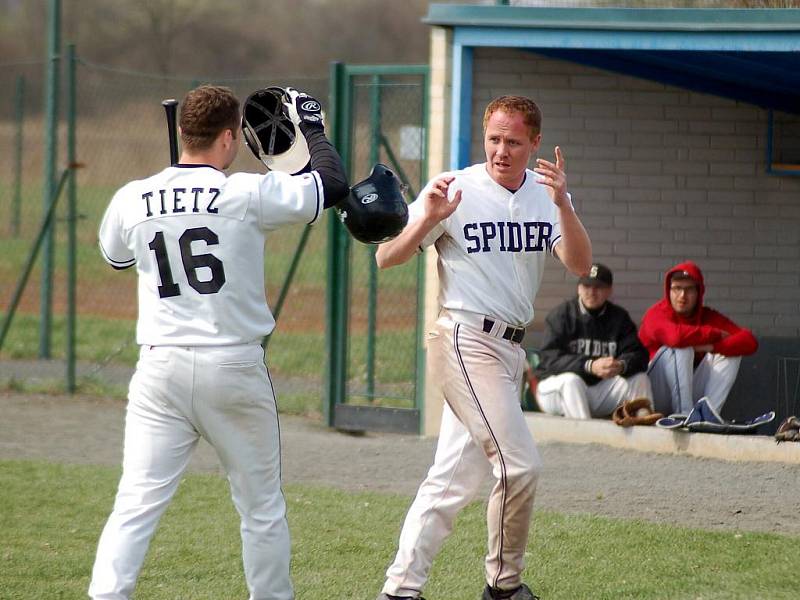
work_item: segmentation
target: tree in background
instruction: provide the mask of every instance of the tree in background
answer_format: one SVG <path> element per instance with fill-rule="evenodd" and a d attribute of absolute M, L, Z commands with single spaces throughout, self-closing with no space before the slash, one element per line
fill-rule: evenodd
<path fill-rule="evenodd" d="M 239 0 L 222 3 L 211 0 L 62 0 L 62 41 L 76 44 L 80 57 L 100 64 L 168 75 L 201 75 L 216 78 L 246 77 L 267 72 L 326 76 L 330 60 L 358 63 L 415 63 L 427 61 L 429 30 L 421 20 L 427 12 L 428 0 Z M 18 0 L 0 0 L 0 47 L 4 62 L 39 59 L 45 46 L 48 1 L 22 2 Z"/>
<path fill-rule="evenodd" d="M 99 64 L 175 76 L 203 76 L 216 79 L 249 77 L 269 73 L 324 77 L 332 60 L 359 64 L 428 62 L 428 26 L 422 21 L 432 0 L 234 0 L 227 2 L 203 0 L 62 0 L 62 41 L 76 44 L 80 57 Z M 46 36 L 48 1 L 0 0 L 0 55 L 3 63 L 43 59 Z M 509 0 L 509 5 L 590 7 L 773 8 L 800 8 L 799 0 Z M 434 0 L 471 4 L 495 4 L 495 0 Z"/>

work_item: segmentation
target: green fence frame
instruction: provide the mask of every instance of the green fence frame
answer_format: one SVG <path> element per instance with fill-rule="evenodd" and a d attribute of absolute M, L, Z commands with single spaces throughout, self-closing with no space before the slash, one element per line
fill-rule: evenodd
<path fill-rule="evenodd" d="M 77 61 L 75 44 L 70 44 L 67 49 L 67 159 L 70 170 L 70 175 L 67 184 L 67 300 L 66 331 L 66 386 L 68 392 L 73 393 L 76 389 L 76 292 L 77 280 L 77 192 L 76 169 L 82 167 L 77 161 L 76 144 L 77 82 L 76 69 Z"/>
<path fill-rule="evenodd" d="M 66 371 L 65 378 L 67 392 L 74 393 L 76 389 L 76 369 L 75 346 L 76 330 L 77 218 L 77 192 L 76 169 L 83 167 L 76 159 L 76 101 L 77 85 L 76 68 L 77 60 L 74 44 L 67 47 L 66 116 L 66 141 L 67 167 L 60 173 L 57 183 L 54 179 L 51 185 L 45 185 L 47 201 L 38 233 L 32 245 L 24 268 L 18 280 L 10 303 L 0 328 L 0 350 L 2 348 L 39 252 L 43 252 L 43 264 L 47 265 L 47 251 L 54 252 L 54 231 L 55 215 L 59 199 L 66 187 L 67 204 L 65 220 L 67 224 L 67 301 L 66 328 Z M 47 315 L 46 323 L 40 324 L 40 353 L 45 349 L 49 358 L 52 318 L 52 306 L 41 304 L 42 316 Z M 47 146 L 57 146 L 57 127 L 46 130 Z M 52 271 L 49 278 L 42 282 L 48 286 L 47 298 L 52 297 Z M 54 164 L 45 169 L 47 175 L 56 173 Z"/>
<path fill-rule="evenodd" d="M 423 418 L 424 394 L 424 350 L 422 342 L 424 318 L 424 258 L 417 257 L 417 312 L 414 409 L 406 409 L 357 406 L 358 416 L 351 410 L 343 420 L 343 407 L 347 406 L 348 326 L 348 306 L 351 283 L 349 260 L 352 246 L 349 234 L 338 219 L 329 216 L 328 243 L 328 273 L 326 305 L 326 394 L 322 410 L 328 426 L 340 428 L 419 432 Z M 346 170 L 352 174 L 351 133 L 353 122 L 353 78 L 357 76 L 369 76 L 378 85 L 382 76 L 397 75 L 419 75 L 423 78 L 422 116 L 423 142 L 421 167 L 423 175 L 427 173 L 427 150 L 429 67 L 425 65 L 350 65 L 334 62 L 330 70 L 330 125 L 331 139 L 341 154 Z M 374 368 L 377 285 L 377 269 L 373 262 L 370 266 L 367 347 L 367 396 L 374 394 Z M 377 85 L 372 97 L 370 118 L 371 124 L 370 160 L 374 165 L 379 155 L 382 146 L 392 162 L 397 163 L 392 150 L 380 130 L 380 105 Z M 407 181 L 405 174 L 398 170 L 402 180 Z"/>
<path fill-rule="evenodd" d="M 47 212 L 55 199 L 58 126 L 58 101 L 60 94 L 61 38 L 61 0 L 50 0 L 49 5 L 48 42 L 48 55 L 45 94 L 45 142 L 43 184 L 43 212 Z M 55 233 L 52 220 L 47 228 L 43 242 L 40 299 L 40 335 L 39 358 L 51 358 L 52 303 L 52 287 L 54 264 Z"/>

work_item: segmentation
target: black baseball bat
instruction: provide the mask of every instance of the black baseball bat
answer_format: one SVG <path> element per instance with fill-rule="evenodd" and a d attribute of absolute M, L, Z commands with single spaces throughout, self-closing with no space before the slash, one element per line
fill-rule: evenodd
<path fill-rule="evenodd" d="M 166 113 L 168 131 L 170 158 L 170 164 L 174 165 L 178 163 L 178 151 L 177 128 L 177 113 L 178 101 L 174 99 L 166 99 L 161 101 Z"/>

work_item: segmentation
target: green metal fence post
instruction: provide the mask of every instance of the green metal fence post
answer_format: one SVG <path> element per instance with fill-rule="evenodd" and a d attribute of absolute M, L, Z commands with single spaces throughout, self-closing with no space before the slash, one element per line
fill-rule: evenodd
<path fill-rule="evenodd" d="M 46 237 L 47 232 L 51 226 L 56 209 L 57 201 L 68 178 L 70 169 L 65 169 L 62 173 L 58 183 L 55 189 L 53 201 L 45 213 L 40 227 L 12 297 L 11 303 L 0 328 L 0 348 L 1 350 L 9 329 L 36 259 Z"/>
<path fill-rule="evenodd" d="M 340 221 L 332 214 L 328 215 L 326 310 L 326 395 L 323 407 L 323 413 L 329 426 L 334 426 L 335 405 L 344 402 L 346 396 L 348 309 L 347 301 L 349 292 L 349 240 Z M 350 113 L 350 88 L 345 65 L 335 61 L 330 67 L 330 129 L 332 141 L 342 157 L 345 169 L 350 172 L 349 125 L 345 117 Z"/>
<path fill-rule="evenodd" d="M 376 250 L 376 245 L 368 245 L 367 249 L 369 260 L 368 300 L 368 319 L 366 353 L 366 396 L 371 403 L 375 400 L 375 365 L 376 343 L 377 304 L 378 288 L 378 272 L 375 258 Z M 370 96 L 370 133 L 369 164 L 373 165 L 378 162 L 382 136 L 380 123 L 381 117 L 380 105 L 381 97 L 380 87 L 381 83 L 381 77 L 378 73 L 371 77 Z"/>
<path fill-rule="evenodd" d="M 60 36 L 61 4 L 60 0 L 49 0 L 49 17 L 45 96 L 45 141 L 43 187 L 43 212 L 47 212 L 54 201 L 55 177 L 57 154 L 59 78 L 60 58 Z M 45 234 L 42 264 L 40 298 L 39 358 L 50 358 L 52 309 L 52 287 L 55 239 L 52 219 Z"/>
<path fill-rule="evenodd" d="M 67 191 L 67 232 L 68 238 L 67 261 L 67 299 L 66 344 L 66 375 L 67 389 L 68 393 L 74 393 L 76 388 L 76 359 L 75 354 L 76 332 L 76 286 L 77 254 L 76 223 L 77 215 L 76 204 L 77 200 L 76 163 L 76 62 L 75 44 L 69 44 L 67 50 L 67 159 L 70 170 Z"/>
<path fill-rule="evenodd" d="M 16 81 L 15 94 L 15 108 L 14 112 L 15 116 L 15 158 L 12 213 L 11 220 L 11 232 L 14 237 L 18 237 L 20 232 L 20 226 L 22 178 L 23 136 L 25 88 L 25 77 L 19 74 Z"/>

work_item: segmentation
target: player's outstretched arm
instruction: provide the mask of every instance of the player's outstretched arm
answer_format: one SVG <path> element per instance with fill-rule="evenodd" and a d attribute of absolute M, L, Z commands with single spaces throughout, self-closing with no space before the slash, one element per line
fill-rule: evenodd
<path fill-rule="evenodd" d="M 429 187 L 422 197 L 416 201 L 424 203 L 424 215 L 420 218 L 412 220 L 396 238 L 380 245 L 376 253 L 376 262 L 381 269 L 405 263 L 414 255 L 424 239 L 440 222 L 448 217 L 456 210 L 461 200 L 461 190 L 456 191 L 452 199 L 448 199 L 448 189 L 455 177 L 449 176 L 437 178 Z"/>
<path fill-rule="evenodd" d="M 567 182 L 565 170 L 565 161 L 560 147 L 555 146 L 555 163 L 542 159 L 537 159 L 537 167 L 533 170 L 540 175 L 540 183 L 546 186 L 554 203 L 558 209 L 562 236 L 561 241 L 556 245 L 555 253 L 569 271 L 579 276 L 589 271 L 592 260 L 592 251 L 590 239 L 581 221 L 575 212 L 567 191 Z"/>
<path fill-rule="evenodd" d="M 323 186 L 324 196 L 324 208 L 329 208 L 336 205 L 349 194 L 350 189 L 345 170 L 340 156 L 325 135 L 320 103 L 314 98 L 305 93 L 290 87 L 285 89 L 289 100 L 284 103 L 290 118 L 299 128 L 306 140 L 308 146 L 312 171 L 318 171 Z"/>

